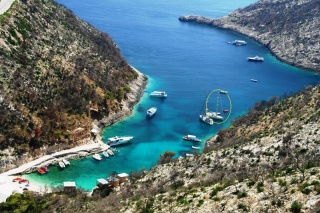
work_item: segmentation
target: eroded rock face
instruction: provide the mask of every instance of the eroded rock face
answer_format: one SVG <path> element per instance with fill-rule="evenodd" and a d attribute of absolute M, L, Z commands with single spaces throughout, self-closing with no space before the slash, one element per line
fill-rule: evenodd
<path fill-rule="evenodd" d="M 320 35 L 319 31 L 320 25 L 320 0 L 295 1 L 287 0 L 262 0 L 245 8 L 236 10 L 227 16 L 218 19 L 214 19 L 195 15 L 183 16 L 178 19 L 181 21 L 194 22 L 236 31 L 254 39 L 269 48 L 272 53 L 280 60 L 292 65 L 305 69 L 312 70 L 316 72 L 320 72 L 320 43 L 319 45 Z"/>

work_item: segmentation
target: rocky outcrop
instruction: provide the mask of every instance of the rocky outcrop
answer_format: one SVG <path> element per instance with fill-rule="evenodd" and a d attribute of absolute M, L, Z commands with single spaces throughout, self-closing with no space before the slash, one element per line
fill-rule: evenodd
<path fill-rule="evenodd" d="M 129 65 L 122 56 L 119 48 L 106 33 L 100 31 L 77 17 L 71 11 L 51 0 L 36 0 L 32 1 L 16 1 L 9 10 L 0 16 L 0 150 L 6 150 L 0 153 L 0 172 L 41 156 L 51 151 L 71 148 L 84 143 L 91 136 L 92 122 L 102 120 L 103 125 L 109 125 L 129 115 L 133 107 L 139 100 L 147 82 L 147 78 Z"/>
<path fill-rule="evenodd" d="M 320 37 L 318 30 L 320 27 L 320 0 L 295 1 L 287 0 L 262 0 L 258 2 L 242 9 L 238 9 L 227 16 L 220 18 L 209 18 L 197 15 L 193 15 L 183 16 L 178 19 L 181 21 L 198 23 L 221 28 L 232 30 L 240 33 L 256 40 L 268 48 L 279 60 L 300 68 L 311 70 L 316 72 L 320 72 L 320 57 L 319 52 L 320 48 L 319 41 Z"/>
<path fill-rule="evenodd" d="M 115 211 L 120 208 L 120 212 L 139 212 L 148 210 L 154 212 L 265 212 L 316 212 L 320 210 L 320 200 L 319 196 L 320 190 L 319 176 L 320 162 L 319 136 L 320 112 L 319 103 L 320 85 L 313 88 L 309 87 L 300 93 L 272 105 L 259 111 L 256 111 L 240 120 L 238 124 L 220 132 L 214 140 L 207 142 L 207 146 L 214 146 L 214 150 L 191 157 L 180 158 L 166 164 L 158 165 L 149 171 L 141 174 L 141 178 L 125 186 L 119 191 L 100 201 L 95 205 Z M 113 208 L 103 205 L 122 198 L 122 204 Z"/>

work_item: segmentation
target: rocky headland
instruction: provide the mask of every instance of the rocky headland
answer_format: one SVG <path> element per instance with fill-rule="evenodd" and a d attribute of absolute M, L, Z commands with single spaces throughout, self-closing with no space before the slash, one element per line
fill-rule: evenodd
<path fill-rule="evenodd" d="M 192 22 L 235 31 L 251 38 L 257 41 L 268 48 L 279 60 L 297 67 L 320 73 L 320 36 L 318 30 L 320 27 L 320 0 L 295 1 L 287 0 L 261 0 L 247 7 L 238 9 L 225 17 L 215 18 L 204 17 L 200 15 L 189 15 L 179 17 L 179 20 L 185 22 Z"/>
<path fill-rule="evenodd" d="M 0 15 L 0 137 L 0 173 L 12 169 L 50 153 L 72 148 L 80 145 L 94 143 L 93 137 L 105 126 L 112 124 L 130 115 L 135 104 L 139 101 L 147 82 L 147 77 L 129 65 L 122 56 L 120 50 L 107 34 L 98 30 L 74 15 L 71 11 L 51 0 L 19 1 L 14 2 L 9 10 Z"/>

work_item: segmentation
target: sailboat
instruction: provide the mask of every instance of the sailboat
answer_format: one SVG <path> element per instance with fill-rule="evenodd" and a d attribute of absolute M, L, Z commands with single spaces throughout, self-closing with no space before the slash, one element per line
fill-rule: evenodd
<path fill-rule="evenodd" d="M 220 98 L 219 95 L 217 96 L 216 111 L 214 112 L 207 112 L 208 116 L 213 119 L 216 120 L 221 121 L 225 120 L 224 119 L 220 112 L 218 112 L 219 103 L 221 104 Z"/>
<path fill-rule="evenodd" d="M 203 107 L 202 108 L 199 115 L 200 120 L 205 123 L 211 125 L 213 125 L 214 122 L 212 118 L 210 118 L 210 116 L 208 114 L 208 110 L 207 105 L 208 99 L 210 95 L 211 94 L 209 94 L 205 102 L 204 101 L 204 105 L 206 105 L 205 111 L 203 115 L 202 111 Z"/>

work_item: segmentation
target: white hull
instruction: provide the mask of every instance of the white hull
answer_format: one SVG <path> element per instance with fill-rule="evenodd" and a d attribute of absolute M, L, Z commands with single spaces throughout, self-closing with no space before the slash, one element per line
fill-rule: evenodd
<path fill-rule="evenodd" d="M 94 159 L 99 161 L 102 160 L 101 156 L 98 154 L 94 154 L 93 157 Z"/>
<path fill-rule="evenodd" d="M 201 142 L 201 140 L 194 135 L 187 135 L 182 138 L 185 140 L 195 142 Z"/>
<path fill-rule="evenodd" d="M 257 56 L 253 57 L 247 57 L 248 62 L 249 61 L 262 62 L 264 61 L 264 58 L 262 57 Z"/>
<path fill-rule="evenodd" d="M 224 121 L 223 120 L 224 118 L 217 112 L 208 112 L 208 116 L 213 119 L 216 120 Z"/>
<path fill-rule="evenodd" d="M 65 159 L 62 160 L 65 165 L 66 166 L 70 165 L 70 162 Z"/>
<path fill-rule="evenodd" d="M 157 109 L 156 107 L 153 107 L 148 110 L 147 111 L 147 117 L 151 117 L 156 113 Z"/>
<path fill-rule="evenodd" d="M 107 145 L 111 146 L 115 146 L 127 143 L 134 137 L 130 136 L 126 136 L 122 137 L 114 136 L 116 137 L 109 138 L 107 144 Z"/>
<path fill-rule="evenodd" d="M 205 115 L 201 115 L 201 113 L 199 116 L 201 121 L 204 121 L 202 122 L 206 123 L 210 125 L 213 125 L 213 120 L 209 117 Z"/>
<path fill-rule="evenodd" d="M 61 168 L 65 168 L 65 164 L 61 161 L 59 163 L 59 167 Z"/>
<path fill-rule="evenodd" d="M 151 93 L 150 94 L 151 97 L 155 97 L 166 98 L 167 96 L 167 94 L 163 91 L 154 91 Z"/>
<path fill-rule="evenodd" d="M 109 157 L 109 155 L 107 151 L 103 151 L 103 155 L 106 157 Z"/>
<path fill-rule="evenodd" d="M 113 150 L 107 149 L 109 150 L 105 150 L 107 151 L 109 155 L 113 156 L 115 154 L 111 151 Z"/>

